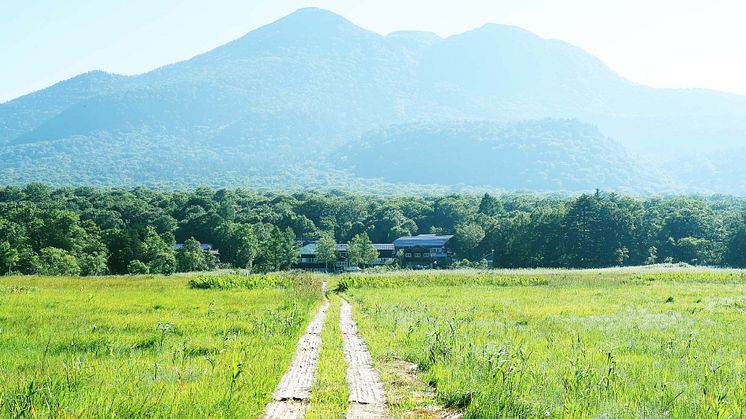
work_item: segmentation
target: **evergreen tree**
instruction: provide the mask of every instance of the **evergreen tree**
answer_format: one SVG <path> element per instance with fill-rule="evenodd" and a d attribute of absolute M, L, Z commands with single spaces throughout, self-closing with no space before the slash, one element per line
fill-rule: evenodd
<path fill-rule="evenodd" d="M 497 216 L 501 214 L 504 210 L 502 205 L 500 201 L 496 198 L 488 193 L 485 193 L 482 198 L 479 205 L 478 212 L 485 215 L 492 216 Z"/>

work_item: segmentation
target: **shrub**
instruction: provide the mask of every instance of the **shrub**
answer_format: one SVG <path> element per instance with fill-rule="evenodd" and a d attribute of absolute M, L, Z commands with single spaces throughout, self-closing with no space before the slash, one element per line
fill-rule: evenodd
<path fill-rule="evenodd" d="M 142 262 L 138 260 L 132 260 L 128 265 L 127 270 L 130 275 L 140 275 L 149 273 L 149 267 Z"/>
<path fill-rule="evenodd" d="M 41 250 L 37 270 L 38 273 L 44 275 L 60 275 L 75 276 L 80 274 L 81 270 L 75 257 L 66 251 L 62 249 L 52 247 L 48 247 Z"/>

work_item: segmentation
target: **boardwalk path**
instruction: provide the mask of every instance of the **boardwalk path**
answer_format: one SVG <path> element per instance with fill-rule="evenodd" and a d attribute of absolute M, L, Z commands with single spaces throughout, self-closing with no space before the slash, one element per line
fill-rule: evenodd
<path fill-rule="evenodd" d="M 352 310 L 350 305 L 343 297 L 341 301 L 340 324 L 344 342 L 344 353 L 347 364 L 347 379 L 350 389 L 348 418 L 382 418 L 387 417 L 386 399 L 381 379 L 372 365 L 372 358 L 364 342 L 357 331 L 357 326 L 352 317 Z"/>
<path fill-rule="evenodd" d="M 307 327 L 306 332 L 299 341 L 293 361 L 289 368 L 278 385 L 273 395 L 273 401 L 268 404 L 265 413 L 265 418 L 303 418 L 310 399 L 311 389 L 315 381 L 321 345 L 321 332 L 324 324 L 326 313 L 330 304 L 327 299 L 317 314 Z"/>
<path fill-rule="evenodd" d="M 321 333 L 330 303 L 326 300 L 320 310 L 309 324 L 297 347 L 293 362 L 281 380 L 273 394 L 273 400 L 266 406 L 265 419 L 293 418 L 303 418 L 310 402 L 311 390 L 315 382 L 321 346 Z M 347 379 L 350 392 L 347 418 L 387 418 L 388 412 L 383 385 L 378 374 L 372 366 L 372 359 L 366 346 L 357 331 L 357 326 L 352 317 L 352 310 L 349 302 L 341 297 L 340 326 L 344 343 L 344 353 L 347 364 Z M 326 282 L 322 286 L 326 292 Z"/>

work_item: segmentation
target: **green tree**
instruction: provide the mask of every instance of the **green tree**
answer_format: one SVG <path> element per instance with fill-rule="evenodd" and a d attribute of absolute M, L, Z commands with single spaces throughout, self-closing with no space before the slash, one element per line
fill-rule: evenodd
<path fill-rule="evenodd" d="M 360 233 L 353 238 L 348 245 L 348 262 L 354 266 L 365 265 L 370 264 L 378 258 L 378 251 L 373 245 L 367 233 Z"/>
<path fill-rule="evenodd" d="M 418 228 L 416 223 L 404 215 L 402 211 L 396 208 L 387 208 L 376 215 L 375 230 L 370 234 L 377 240 L 387 242 L 391 242 L 396 239 L 403 236 L 409 236 L 415 233 Z"/>
<path fill-rule="evenodd" d="M 700 238 L 690 237 L 684 237 L 676 241 L 674 248 L 676 249 L 677 260 L 695 265 L 706 265 L 715 261 L 716 256 L 714 253 L 713 244 L 708 240 Z"/>
<path fill-rule="evenodd" d="M 75 257 L 63 249 L 49 247 L 41 249 L 39 260 L 39 265 L 37 269 L 37 272 L 42 275 L 56 275 L 75 276 L 80 275 L 81 270 Z"/>
<path fill-rule="evenodd" d="M 645 265 L 652 265 L 656 263 L 658 258 L 657 253 L 657 249 L 655 246 L 651 246 L 648 250 L 648 256 L 645 261 Z"/>
<path fill-rule="evenodd" d="M 201 248 L 201 243 L 192 237 L 185 241 L 183 246 L 178 250 L 176 255 L 177 267 L 179 272 L 186 272 L 205 271 L 211 269 L 212 256 Z"/>
<path fill-rule="evenodd" d="M 485 231 L 480 225 L 473 223 L 464 223 L 456 226 L 455 231 L 455 237 L 456 251 L 460 256 L 472 259 L 477 259 L 482 255 L 477 255 L 473 252 L 481 243 L 485 236 Z"/>
<path fill-rule="evenodd" d="M 296 237 L 292 229 L 288 227 L 285 231 L 280 233 L 278 240 L 279 240 L 278 268 L 280 270 L 287 270 L 295 263 L 298 257 L 298 250 L 295 241 Z"/>
<path fill-rule="evenodd" d="M 258 255 L 260 250 L 259 240 L 253 226 L 249 224 L 235 223 L 226 223 L 221 226 L 218 233 L 218 242 L 221 253 L 221 259 L 230 263 L 237 267 L 241 267 L 251 270 Z"/>
<path fill-rule="evenodd" d="M 327 272 L 328 272 L 329 264 L 333 263 L 337 260 L 336 247 L 336 242 L 332 234 L 328 233 L 324 233 L 316 243 L 316 257 L 317 261 L 324 264 Z"/>
<path fill-rule="evenodd" d="M 98 276 L 107 274 L 109 272 L 107 264 L 107 254 L 103 251 L 101 252 L 85 253 L 77 258 L 81 271 L 81 275 L 88 276 Z"/>
<path fill-rule="evenodd" d="M 728 240 L 725 262 L 730 266 L 742 268 L 746 268 L 746 212 L 741 216 L 739 221 L 734 224 L 732 231 Z"/>
<path fill-rule="evenodd" d="M 259 256 L 257 260 L 257 266 L 258 270 L 264 272 L 285 270 L 290 268 L 293 263 L 297 260 L 297 250 L 295 244 L 295 236 L 292 229 L 288 228 L 284 232 L 275 225 L 266 225 L 259 230 L 261 236 Z"/>
<path fill-rule="evenodd" d="M 172 244 L 168 242 L 152 227 L 148 227 L 142 245 L 142 249 L 140 253 L 140 261 L 147 266 L 149 273 L 170 275 L 175 272 L 177 268 L 176 253 Z M 128 264 L 128 272 L 131 273 L 130 268 Z"/>
<path fill-rule="evenodd" d="M 500 201 L 496 198 L 488 193 L 485 193 L 482 198 L 479 205 L 478 212 L 485 215 L 492 216 L 497 216 L 503 213 L 504 209 Z"/>
<path fill-rule="evenodd" d="M 139 260 L 136 259 L 131 261 L 128 265 L 128 274 L 133 275 L 141 275 L 150 273 L 147 265 Z"/>
<path fill-rule="evenodd" d="M 234 263 L 238 266 L 251 270 L 255 259 L 259 250 L 259 245 L 258 240 L 251 225 L 245 224 L 239 224 L 234 231 L 234 241 L 236 250 Z"/>
<path fill-rule="evenodd" d="M 396 252 L 395 256 L 397 260 L 397 263 L 399 267 L 403 267 L 404 264 L 403 263 L 405 255 L 405 251 L 402 249 L 398 249 Z"/>
<path fill-rule="evenodd" d="M 6 273 L 11 274 L 19 259 L 19 254 L 17 250 L 11 246 L 9 242 L 5 241 L 0 243 L 0 273 L 4 274 Z"/>

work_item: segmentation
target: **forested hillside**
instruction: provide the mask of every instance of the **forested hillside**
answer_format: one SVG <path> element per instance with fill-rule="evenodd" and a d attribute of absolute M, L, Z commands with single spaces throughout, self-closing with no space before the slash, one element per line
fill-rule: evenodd
<path fill-rule="evenodd" d="M 465 122 L 430 124 L 414 124 L 390 127 L 367 134 L 360 143 L 351 144 L 333 158 L 359 176 L 369 178 L 381 178 L 389 182 L 482 185 L 501 188 L 505 190 L 535 190 L 566 191 L 591 190 L 598 187 L 621 191 L 636 185 L 644 189 L 652 189 L 659 184 L 670 190 L 672 186 L 662 171 L 645 167 L 618 143 L 606 137 L 594 127 L 571 120 L 545 120 L 508 124 L 484 122 Z"/>
<path fill-rule="evenodd" d="M 706 91 L 653 89 L 626 81 L 589 53 L 564 42 L 544 39 L 524 30 L 504 25 L 489 25 L 445 39 L 429 33 L 399 32 L 384 36 L 359 28 L 340 16 L 320 9 L 304 9 L 195 58 L 130 78 L 95 71 L 0 105 L 0 176 L 6 184 L 23 185 L 36 180 L 56 185 L 91 185 L 127 187 L 138 185 L 191 187 L 202 185 L 295 190 L 303 187 L 356 189 L 376 184 L 362 175 L 383 170 L 365 161 L 355 166 L 369 168 L 354 175 L 338 165 L 337 150 L 377 138 L 366 133 L 404 124 L 451 124 L 455 121 L 488 121 L 501 124 L 548 119 L 573 119 L 597 127 L 600 134 L 542 123 L 539 142 L 527 127 L 527 144 L 519 144 L 526 164 L 520 170 L 534 175 L 518 186 L 538 190 L 604 187 L 619 191 L 670 192 L 678 190 L 746 194 L 746 181 L 737 161 L 721 161 L 712 177 L 703 171 L 697 183 L 655 175 L 652 168 L 639 177 L 638 164 L 629 164 L 629 171 L 615 164 L 631 162 L 627 153 L 649 159 L 653 168 L 665 158 L 683 164 L 680 153 L 731 153 L 746 137 L 746 97 Z M 484 176 L 466 175 L 442 180 L 442 186 L 454 188 L 452 181 L 481 182 Z M 435 183 L 401 173 L 396 179 L 396 185 Z M 471 156 L 480 154 L 480 143 L 467 137 L 463 143 L 475 149 L 458 151 Z M 515 186 L 516 172 L 487 184 Z M 423 147 L 415 158 L 424 162 L 441 158 Z M 483 159 L 475 171 L 505 173 Z M 463 139 L 446 136 L 434 139 L 441 143 Z M 605 164 L 612 164 L 608 176 L 597 169 Z M 618 146 L 599 138 L 612 137 Z"/>
<path fill-rule="evenodd" d="M 346 243 L 359 234 L 366 233 L 373 242 L 389 243 L 398 237 L 420 233 L 454 233 L 457 255 L 475 262 L 494 254 L 496 267 L 563 267 L 584 268 L 648 264 L 664 262 L 746 267 L 746 200 L 726 197 L 653 199 L 643 200 L 599 192 L 566 199 L 519 195 L 445 195 L 429 197 L 387 197 L 337 192 L 333 193 L 259 194 L 244 189 L 220 190 L 202 188 L 187 192 L 162 192 L 142 188 L 107 191 L 88 187 L 53 189 L 37 183 L 22 188 L 10 187 L 0 188 L 0 271 L 4 273 L 88 275 L 134 273 L 168 273 L 211 268 L 211 264 L 197 242 L 211 244 L 220 250 L 222 262 L 238 267 L 249 267 L 261 271 L 288 269 L 295 256 L 294 243 L 295 237 L 315 237 L 331 232 L 338 243 Z M 177 242 L 187 244 L 178 252 L 172 247 Z"/>

